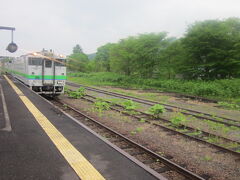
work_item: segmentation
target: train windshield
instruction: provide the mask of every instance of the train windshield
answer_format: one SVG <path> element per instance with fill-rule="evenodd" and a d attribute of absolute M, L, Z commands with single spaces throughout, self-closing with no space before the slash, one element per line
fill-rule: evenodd
<path fill-rule="evenodd" d="M 55 62 L 55 66 L 65 66 L 66 60 L 65 59 L 56 59 L 57 61 L 59 61 L 59 62 Z M 60 62 L 62 62 L 61 64 Z M 64 64 L 63 64 L 64 63 Z"/>
<path fill-rule="evenodd" d="M 42 58 L 29 58 L 28 60 L 28 64 L 31 65 L 35 65 L 39 66 L 42 65 Z"/>
<path fill-rule="evenodd" d="M 52 61 L 50 60 L 45 59 L 45 67 L 47 68 L 51 68 L 52 66 Z"/>

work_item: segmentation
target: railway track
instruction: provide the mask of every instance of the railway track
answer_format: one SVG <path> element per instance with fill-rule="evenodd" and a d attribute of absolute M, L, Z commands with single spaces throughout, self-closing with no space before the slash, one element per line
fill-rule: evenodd
<path fill-rule="evenodd" d="M 215 135 L 205 131 L 200 131 L 191 127 L 183 126 L 184 125 L 177 127 L 173 127 L 170 121 L 166 119 L 162 118 L 153 119 L 152 115 L 139 111 L 135 110 L 136 113 L 129 113 L 125 111 L 124 107 L 118 104 L 114 104 L 109 107 L 113 110 L 134 118 L 138 120 L 140 120 L 144 119 L 145 121 L 146 122 L 158 127 L 166 131 L 170 131 L 171 132 L 191 139 L 208 145 L 217 148 L 218 150 L 217 152 L 221 151 L 231 153 L 238 156 L 240 155 L 239 149 L 240 151 L 240 142 L 236 141 L 223 137 Z M 86 95 L 82 98 L 92 103 L 93 103 L 97 100 L 94 96 Z M 214 143 L 209 141 L 211 139 L 216 139 L 217 138 L 219 143 L 215 142 Z M 224 147 L 228 145 L 234 145 L 234 147 Z M 110 101 L 103 100 L 106 102 L 111 103 Z M 70 104 L 65 103 L 68 105 Z"/>
<path fill-rule="evenodd" d="M 239 121 L 234 119 L 227 118 L 219 116 L 212 117 L 212 114 L 207 113 L 194 110 L 180 107 L 172 105 L 169 105 L 164 103 L 160 103 L 156 101 L 148 100 L 131 96 L 121 94 L 104 90 L 86 86 L 70 82 L 67 82 L 67 85 L 79 88 L 79 87 L 83 87 L 87 90 L 100 93 L 107 95 L 124 99 L 132 100 L 132 101 L 147 105 L 152 106 L 156 104 L 160 104 L 164 106 L 166 110 L 172 112 L 176 109 L 178 109 L 183 110 L 182 114 L 189 115 L 190 115 L 199 119 L 209 120 L 218 123 L 223 124 L 227 126 L 234 126 L 240 128 L 240 119 Z"/>
<path fill-rule="evenodd" d="M 164 176 L 167 175 L 171 179 L 190 179 L 199 180 L 208 179 L 211 177 L 206 174 L 198 175 L 177 164 L 170 160 L 172 157 L 165 157 L 160 155 L 141 145 L 133 141 L 127 137 L 119 133 L 99 122 L 91 117 L 90 117 L 68 104 L 67 104 L 55 99 L 51 101 L 54 105 L 61 109 L 72 116 L 79 121 L 89 127 L 96 132 L 102 136 L 108 139 L 109 141 L 125 151 L 126 152 L 154 170 L 155 171 Z"/>

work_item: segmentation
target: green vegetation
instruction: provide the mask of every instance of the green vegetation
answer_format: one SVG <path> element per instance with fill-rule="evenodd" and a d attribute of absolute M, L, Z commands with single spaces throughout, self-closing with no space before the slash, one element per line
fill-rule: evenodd
<path fill-rule="evenodd" d="M 90 85 L 104 85 L 122 87 L 136 88 L 147 89 L 156 89 L 162 91 L 174 92 L 186 94 L 195 95 L 216 99 L 225 100 L 230 100 L 240 104 L 240 79 L 226 79 L 210 81 L 192 80 L 180 80 L 174 79 L 176 80 L 146 79 L 139 79 L 132 77 L 109 72 L 100 72 L 98 73 L 69 73 L 68 80 L 73 81 L 79 83 Z"/>
<path fill-rule="evenodd" d="M 220 143 L 220 141 L 219 137 L 215 136 L 210 136 L 206 138 L 205 138 L 207 142 L 216 144 Z"/>
<path fill-rule="evenodd" d="M 221 107 L 232 110 L 240 110 L 240 105 L 232 103 L 224 102 L 218 102 L 218 105 Z"/>
<path fill-rule="evenodd" d="M 153 106 L 149 108 L 148 113 L 149 113 L 155 117 L 155 118 L 159 118 L 161 114 L 165 112 L 166 111 L 164 107 L 165 106 L 163 106 L 159 104 L 157 104 L 153 105 Z"/>
<path fill-rule="evenodd" d="M 72 53 L 68 58 L 67 62 L 69 70 L 73 72 L 69 74 L 71 80 L 87 84 L 104 85 L 112 85 L 126 87 L 135 87 L 148 89 L 151 88 L 161 90 L 214 98 L 223 101 L 233 101 L 236 105 L 240 104 L 240 50 L 240 18 L 229 18 L 221 20 L 207 20 L 194 23 L 188 27 L 184 36 L 180 38 L 169 37 L 166 32 L 140 34 L 123 39 L 116 43 L 109 43 L 99 47 L 94 58 L 90 61 L 79 45 L 75 46 Z M 235 108 L 235 105 L 229 105 L 230 108 Z M 74 73 L 79 71 L 84 73 Z"/>
<path fill-rule="evenodd" d="M 87 55 L 83 53 L 82 48 L 77 44 L 73 49 L 73 54 L 71 54 L 71 55 L 67 57 L 67 64 L 68 68 L 70 71 L 74 71 L 87 72 L 89 68 L 89 62 L 88 57 Z"/>
<path fill-rule="evenodd" d="M 63 104 L 63 108 L 66 109 L 68 108 L 68 105 L 67 104 Z"/>
<path fill-rule="evenodd" d="M 72 98 L 78 99 L 81 98 L 86 95 L 85 90 L 86 89 L 82 87 L 80 88 L 75 91 L 65 90 L 65 94 L 66 92 L 68 96 Z"/>
<path fill-rule="evenodd" d="M 99 98 L 95 101 L 94 106 L 94 110 L 95 110 L 100 113 L 101 113 L 105 110 L 109 110 L 110 108 L 110 104 L 102 99 L 100 98 Z"/>
<path fill-rule="evenodd" d="M 213 158 L 207 155 L 203 157 L 202 160 L 207 161 L 211 161 Z"/>
<path fill-rule="evenodd" d="M 170 119 L 171 122 L 173 126 L 178 127 L 182 125 L 183 125 L 183 123 L 187 121 L 186 117 L 181 113 L 177 113 L 177 115 Z"/>
<path fill-rule="evenodd" d="M 141 127 L 137 127 L 135 130 L 131 131 L 131 134 L 134 135 L 141 132 L 142 130 L 143 132 L 143 128 Z"/>
<path fill-rule="evenodd" d="M 139 122 L 144 123 L 146 122 L 146 120 L 142 118 L 142 119 L 139 120 Z"/>
<path fill-rule="evenodd" d="M 197 130 L 195 131 L 190 133 L 186 133 L 187 135 L 192 136 L 198 136 L 202 134 L 202 131 Z"/>
<path fill-rule="evenodd" d="M 204 120 L 204 121 L 208 126 L 209 129 L 213 131 L 219 131 L 223 133 L 227 133 L 231 131 L 235 131 L 239 132 L 240 128 L 233 126 L 227 126 L 223 124 L 215 122 L 208 120 Z"/>
<path fill-rule="evenodd" d="M 126 100 L 128 101 L 124 101 L 122 104 L 124 108 L 127 112 L 132 112 L 137 108 L 136 103 L 131 100 Z"/>

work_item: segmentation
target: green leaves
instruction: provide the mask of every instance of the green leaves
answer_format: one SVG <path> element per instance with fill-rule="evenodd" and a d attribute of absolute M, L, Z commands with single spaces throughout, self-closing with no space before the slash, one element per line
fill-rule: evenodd
<path fill-rule="evenodd" d="M 73 49 L 73 54 L 71 54 L 71 55 L 67 57 L 67 65 L 68 69 L 74 71 L 87 72 L 88 68 L 88 65 L 89 61 L 87 55 L 83 53 L 82 48 L 78 45 L 76 45 Z"/>
<path fill-rule="evenodd" d="M 86 95 L 85 90 L 85 88 L 81 88 L 83 87 L 80 88 L 75 91 L 71 91 L 67 90 L 66 93 L 67 93 L 69 97 L 73 98 L 78 99 Z"/>
<path fill-rule="evenodd" d="M 124 107 L 126 111 L 130 111 L 130 112 L 135 110 L 137 106 L 136 107 L 136 103 L 135 103 L 131 100 L 126 100 L 128 101 L 124 101 L 122 104 Z"/>
<path fill-rule="evenodd" d="M 159 118 L 161 114 L 165 112 L 166 111 L 164 107 L 165 106 L 163 106 L 159 104 L 157 104 L 153 105 L 153 106 L 149 108 L 148 112 L 154 116 L 155 118 Z"/>
<path fill-rule="evenodd" d="M 185 62 L 185 64 L 187 67 L 183 74 L 189 78 L 199 78 L 207 80 L 212 79 L 216 79 L 234 77 L 239 77 L 239 73 L 240 65 L 235 62 L 235 60 L 240 58 L 237 53 L 238 50 L 235 49 L 240 40 L 240 20 L 236 18 L 230 18 L 222 21 L 218 20 L 208 20 L 194 23 L 188 30 L 185 36 L 182 41 L 187 53 L 189 57 Z"/>
<path fill-rule="evenodd" d="M 178 127 L 181 125 L 184 125 L 182 123 L 187 121 L 185 116 L 181 113 L 178 113 L 177 115 L 172 118 L 170 119 L 172 120 L 170 120 L 173 126 Z"/>
<path fill-rule="evenodd" d="M 102 99 L 98 98 L 95 102 L 94 105 L 94 109 L 100 113 L 101 113 L 105 110 L 109 110 L 110 108 L 110 104 Z"/>

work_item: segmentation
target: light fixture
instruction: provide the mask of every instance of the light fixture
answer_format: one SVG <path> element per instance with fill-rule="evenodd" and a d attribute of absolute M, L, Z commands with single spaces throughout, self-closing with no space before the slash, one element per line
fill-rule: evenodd
<path fill-rule="evenodd" d="M 12 41 L 7 47 L 6 50 L 7 50 L 11 53 L 13 53 L 17 51 L 18 47 L 16 44 L 16 43 L 13 42 L 13 30 L 11 30 L 12 32 L 12 37 L 11 35 Z"/>

